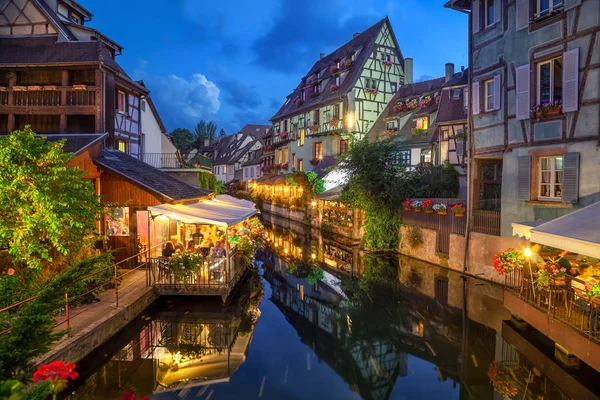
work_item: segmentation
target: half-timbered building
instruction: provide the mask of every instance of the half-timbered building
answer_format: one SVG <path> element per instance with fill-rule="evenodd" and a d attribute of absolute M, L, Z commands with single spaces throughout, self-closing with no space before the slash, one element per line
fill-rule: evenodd
<path fill-rule="evenodd" d="M 36 133 L 73 134 L 108 133 L 106 145 L 140 158 L 142 153 L 141 142 L 142 132 L 140 110 L 140 99 L 149 93 L 146 88 L 132 80 L 116 61 L 116 56 L 122 53 L 122 47 L 110 38 L 86 25 L 92 18 L 92 14 L 73 0 L 0 0 L 0 133 L 7 133 L 30 124 Z"/>
<path fill-rule="evenodd" d="M 347 151 L 351 138 L 364 136 L 404 81 L 404 59 L 388 18 L 387 17 L 363 32 L 355 34 L 351 40 L 328 55 L 322 54 L 294 90 L 287 97 L 284 104 L 272 118 L 273 128 L 272 144 L 266 149 L 264 166 L 272 172 L 298 170 L 310 171 L 320 169 L 319 164 L 328 164 L 327 160 Z"/>

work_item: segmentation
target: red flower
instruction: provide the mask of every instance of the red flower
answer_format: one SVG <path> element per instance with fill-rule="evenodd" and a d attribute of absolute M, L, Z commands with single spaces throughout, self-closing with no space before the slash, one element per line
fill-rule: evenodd
<path fill-rule="evenodd" d="M 55 382 L 59 379 L 65 381 L 69 379 L 75 380 L 78 376 L 78 373 L 74 371 L 75 367 L 75 364 L 69 362 L 59 361 L 54 361 L 52 363 L 40 366 L 34 374 L 33 377 L 34 382 L 45 381 L 51 380 L 49 381 Z"/>
<path fill-rule="evenodd" d="M 123 396 L 122 399 L 114 399 L 117 400 L 136 400 L 136 394 L 131 392 L 125 391 Z M 149 400 L 149 398 L 148 396 L 144 396 L 140 399 L 143 400 Z"/>
<path fill-rule="evenodd" d="M 8 275 L 12 276 L 13 275 L 15 274 L 15 270 L 12 268 L 8 268 L 8 272 L 7 270 Z"/>

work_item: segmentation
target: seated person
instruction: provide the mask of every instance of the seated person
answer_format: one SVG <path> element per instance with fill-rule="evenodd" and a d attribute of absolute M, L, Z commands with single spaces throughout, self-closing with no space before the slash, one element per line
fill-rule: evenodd
<path fill-rule="evenodd" d="M 593 272 L 593 268 L 588 264 L 581 264 L 578 269 L 579 274 L 576 279 L 571 280 L 571 284 L 572 288 L 577 289 L 583 292 L 585 291 L 585 282 L 594 279 Z"/>
<path fill-rule="evenodd" d="M 165 247 L 162 251 L 162 256 L 165 257 L 171 257 L 172 255 L 175 251 L 173 244 L 171 242 L 167 242 L 169 243 L 166 243 Z"/>
<path fill-rule="evenodd" d="M 215 246 L 210 250 L 210 257 L 215 258 L 221 258 L 226 257 L 226 251 L 222 244 L 222 242 L 216 242 Z"/>

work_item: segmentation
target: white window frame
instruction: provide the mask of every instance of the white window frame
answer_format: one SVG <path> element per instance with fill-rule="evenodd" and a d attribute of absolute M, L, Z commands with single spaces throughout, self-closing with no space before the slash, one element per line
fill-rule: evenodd
<path fill-rule="evenodd" d="M 549 7 L 546 13 L 542 14 L 544 15 L 548 15 L 554 12 L 555 8 L 559 9 L 563 9 L 564 7 L 565 0 L 553 0 L 549 0 Z M 536 0 L 536 5 L 535 16 L 538 17 L 542 16 L 541 5 L 541 0 Z M 560 4 L 558 4 L 558 7 L 555 7 L 555 3 L 557 3 L 560 1 Z"/>
<path fill-rule="evenodd" d="M 495 5 L 494 1 L 496 0 L 485 0 L 483 1 L 484 9 L 484 24 L 485 28 L 489 27 L 495 24 L 496 21 L 495 14 L 498 11 L 495 9 Z M 488 24 L 489 15 L 488 14 L 489 6 L 491 2 L 491 8 L 493 9 L 492 22 Z"/>
<path fill-rule="evenodd" d="M 494 96 L 494 79 L 490 79 L 483 82 L 484 84 L 484 108 L 485 112 L 495 111 Z M 490 104 L 489 99 L 490 101 L 491 99 L 491 107 Z M 491 87 L 491 91 L 490 93 L 490 89 Z"/>
<path fill-rule="evenodd" d="M 392 93 L 396 93 L 397 92 L 398 84 L 396 83 L 392 83 L 390 84 L 391 90 Z"/>
<path fill-rule="evenodd" d="M 556 159 L 559 158 L 563 159 L 563 155 L 558 155 L 556 156 L 545 156 L 539 158 L 539 165 L 538 188 L 538 199 L 542 200 L 551 201 L 562 201 L 562 193 L 564 181 L 557 184 L 561 186 L 561 196 L 555 196 L 556 176 L 556 172 L 558 171 L 556 168 Z M 550 190 L 551 196 L 542 196 L 542 184 L 548 185 L 548 183 L 542 183 L 543 172 L 550 172 Z M 548 159 L 552 160 L 550 170 L 542 170 L 543 161 Z M 563 165 L 563 169 L 560 170 L 563 174 L 562 178 L 564 179 L 564 163 Z"/>
<path fill-rule="evenodd" d="M 453 99 L 456 100 L 460 98 L 461 89 L 460 88 L 456 88 L 454 89 L 453 90 Z"/>
<path fill-rule="evenodd" d="M 336 77 L 335 75 L 335 85 L 339 87 L 341 82 L 341 78 L 338 74 Z"/>
<path fill-rule="evenodd" d="M 127 110 L 127 95 L 124 91 L 118 90 L 117 93 L 117 110 L 119 113 L 126 114 Z M 122 108 L 119 108 L 119 97 L 122 96 L 122 100 L 121 102 Z"/>
<path fill-rule="evenodd" d="M 536 63 L 536 104 L 541 104 L 541 69 L 543 65 L 548 64 L 550 65 L 550 80 L 551 86 L 549 99 L 549 103 L 552 104 L 554 101 L 554 82 L 555 74 L 554 61 L 558 59 L 562 59 L 562 56 Z M 563 79 L 561 72 L 560 78 Z M 564 89 L 564 81 L 563 84 Z"/>
<path fill-rule="evenodd" d="M 392 121 L 387 121 L 386 128 L 389 130 L 397 130 L 398 128 L 398 120 L 390 120 Z"/>

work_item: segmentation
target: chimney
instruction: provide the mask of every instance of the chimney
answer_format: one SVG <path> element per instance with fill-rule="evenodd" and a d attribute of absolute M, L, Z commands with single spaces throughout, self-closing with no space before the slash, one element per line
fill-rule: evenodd
<path fill-rule="evenodd" d="M 205 138 L 204 141 L 204 146 L 209 146 L 210 144 L 210 140 L 207 138 Z"/>
<path fill-rule="evenodd" d="M 454 73 L 454 64 L 452 63 L 446 63 L 445 66 L 445 82 L 447 82 L 453 77 Z"/>
<path fill-rule="evenodd" d="M 461 66 L 461 73 L 464 72 L 465 68 L 464 66 L 465 65 Z"/>
<path fill-rule="evenodd" d="M 413 82 L 413 59 L 411 58 L 405 58 L 405 84 L 412 84 Z"/>
<path fill-rule="evenodd" d="M 325 55 L 324 53 L 320 53 L 320 59 L 322 59 L 326 56 Z"/>
<path fill-rule="evenodd" d="M 356 39 L 361 33 L 359 32 L 357 32 L 353 34 L 353 39 Z"/>

